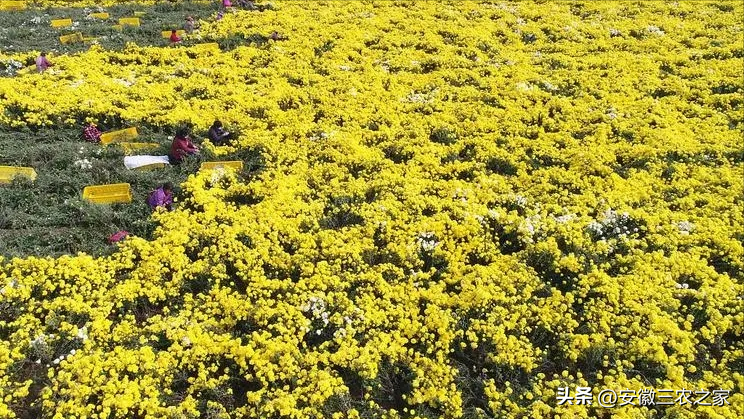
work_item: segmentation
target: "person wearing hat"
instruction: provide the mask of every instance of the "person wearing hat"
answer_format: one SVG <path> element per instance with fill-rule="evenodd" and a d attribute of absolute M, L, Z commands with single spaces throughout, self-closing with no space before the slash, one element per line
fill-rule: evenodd
<path fill-rule="evenodd" d="M 198 28 L 198 24 L 197 24 L 192 16 L 187 16 L 185 20 L 184 27 L 185 32 L 190 34 L 194 32 Z"/>

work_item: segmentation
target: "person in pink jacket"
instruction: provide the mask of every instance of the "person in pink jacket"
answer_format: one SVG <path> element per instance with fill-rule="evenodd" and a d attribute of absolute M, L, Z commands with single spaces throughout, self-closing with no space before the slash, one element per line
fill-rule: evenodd
<path fill-rule="evenodd" d="M 94 123 L 91 122 L 84 128 L 83 133 L 83 137 L 86 141 L 94 143 L 98 143 L 102 140 L 100 138 L 102 133 L 101 132 Z"/>
<path fill-rule="evenodd" d="M 223 7 L 225 8 L 232 7 L 232 4 L 230 0 L 223 0 L 222 3 Z"/>
<path fill-rule="evenodd" d="M 35 62 L 37 70 L 39 73 L 43 73 L 45 71 L 49 68 L 53 66 L 53 64 L 46 58 L 46 54 L 45 52 L 41 52 L 39 56 L 37 57 Z"/>
<path fill-rule="evenodd" d="M 166 182 L 160 187 L 153 191 L 149 194 L 147 202 L 150 207 L 153 211 L 160 207 L 166 208 L 168 211 L 172 210 L 173 198 L 173 187 L 170 182 Z"/>

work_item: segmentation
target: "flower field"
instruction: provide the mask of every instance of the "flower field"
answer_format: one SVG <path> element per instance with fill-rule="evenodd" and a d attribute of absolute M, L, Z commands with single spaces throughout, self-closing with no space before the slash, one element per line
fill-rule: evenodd
<path fill-rule="evenodd" d="M 37 207 L 13 207 L 43 184 L 51 206 L 79 198 L 79 191 L 43 183 L 43 170 L 53 168 L 73 186 L 130 176 L 139 200 L 161 180 L 183 181 L 174 212 L 156 212 L 138 228 L 126 224 L 148 214 L 144 208 L 78 206 L 73 215 L 95 210 L 137 233 L 107 252 L 47 257 L 22 249 L 23 257 L 0 257 L 0 418 L 94 418 L 740 418 L 744 403 L 744 38 L 742 2 L 576 2 L 275 1 L 263 11 L 235 11 L 215 22 L 211 3 L 166 6 L 132 2 L 115 7 L 146 9 L 144 28 L 129 28 L 89 46 L 56 46 L 56 31 L 26 47 L 21 40 L 0 59 L 0 165 L 36 164 L 41 181 L 1 187 L 0 230 L 26 223 L 10 219 Z M 135 126 L 160 141 L 184 122 L 204 133 L 216 117 L 240 135 L 232 146 L 203 145 L 211 159 L 252 159 L 244 170 L 197 171 L 193 164 L 135 176 L 115 168 L 122 154 L 104 150 L 94 172 L 19 152 L 37 147 L 41 132 L 50 144 L 66 142 L 87 118 L 118 127 Z M 600 406 L 596 398 L 603 389 L 730 390 L 726 403 Z M 182 10 L 202 15 L 200 32 L 171 47 L 158 36 Z M 94 2 L 38 1 L 18 18 L 77 13 Z M 55 66 L 43 74 L 6 69 L 32 65 L 39 44 L 49 49 Z M 559 388 L 591 387 L 595 403 L 559 403 Z M 72 217 L 56 221 L 89 238 L 96 234 Z M 266 37 L 274 30 L 288 38 L 277 42 Z"/>

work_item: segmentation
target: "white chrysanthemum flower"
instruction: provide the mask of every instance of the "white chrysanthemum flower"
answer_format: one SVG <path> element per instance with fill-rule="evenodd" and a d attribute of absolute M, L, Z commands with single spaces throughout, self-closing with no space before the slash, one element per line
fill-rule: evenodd
<path fill-rule="evenodd" d="M 516 84 L 516 88 L 518 91 L 527 92 L 533 90 L 533 86 L 526 82 L 520 82 Z"/>
<path fill-rule="evenodd" d="M 37 349 L 41 347 L 46 344 L 45 336 L 43 334 L 38 336 L 30 342 L 32 347 L 35 349 Z"/>
<path fill-rule="evenodd" d="M 433 232 L 424 232 L 426 233 L 421 233 L 417 239 L 417 242 L 420 248 L 425 252 L 430 252 L 434 250 L 440 243 L 437 241 Z"/>
<path fill-rule="evenodd" d="M 87 326 L 83 326 L 82 328 L 78 329 L 76 337 L 84 341 L 88 339 L 88 335 Z"/>
<path fill-rule="evenodd" d="M 676 226 L 683 235 L 687 235 L 695 229 L 695 225 L 692 223 L 686 220 L 679 222 L 676 223 Z"/>
<path fill-rule="evenodd" d="M 651 25 L 646 28 L 646 31 L 652 34 L 656 35 L 661 36 L 665 34 L 665 32 L 656 26 Z"/>
<path fill-rule="evenodd" d="M 526 197 L 520 195 L 516 195 L 514 198 L 514 203 L 518 206 L 522 208 L 523 208 L 527 205 L 527 201 L 528 202 Z"/>
<path fill-rule="evenodd" d="M 75 167 L 76 167 L 83 170 L 87 170 L 92 168 L 92 162 L 91 162 L 86 158 L 87 159 L 77 160 L 73 163 Z"/>
<path fill-rule="evenodd" d="M 555 217 L 555 220 L 559 223 L 563 224 L 567 223 L 572 220 L 576 218 L 575 214 L 567 214 L 561 216 Z"/>
<path fill-rule="evenodd" d="M 224 175 L 224 170 L 221 168 L 217 168 L 212 171 L 210 179 L 211 183 L 215 183 L 222 179 Z"/>
<path fill-rule="evenodd" d="M 597 235 L 602 235 L 603 231 L 603 225 L 597 221 L 593 221 L 588 225 L 588 229 L 592 232 Z"/>

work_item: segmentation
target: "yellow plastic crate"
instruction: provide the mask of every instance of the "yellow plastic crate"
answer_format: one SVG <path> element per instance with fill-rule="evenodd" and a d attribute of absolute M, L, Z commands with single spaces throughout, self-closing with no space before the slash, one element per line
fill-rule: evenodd
<path fill-rule="evenodd" d="M 134 139 L 139 135 L 135 126 L 127 129 L 103 133 L 101 136 L 101 143 L 105 145 L 115 142 L 122 142 Z"/>
<path fill-rule="evenodd" d="M 132 14 L 134 14 L 134 16 L 141 17 L 146 15 L 146 12 L 142 11 L 136 11 Z"/>
<path fill-rule="evenodd" d="M 127 154 L 137 151 L 157 148 L 160 145 L 157 143 L 143 143 L 125 142 L 121 142 L 117 144 L 122 147 L 123 151 Z"/>
<path fill-rule="evenodd" d="M 99 19 L 108 19 L 109 17 L 109 13 L 105 12 L 101 12 L 97 13 L 91 13 L 90 16 Z"/>
<path fill-rule="evenodd" d="M 0 3 L 0 10 L 9 11 L 13 11 L 24 10 L 27 8 L 26 3 L 25 1 L 3 1 L 1 2 Z"/>
<path fill-rule="evenodd" d="M 88 186 L 84 188 L 83 194 L 83 198 L 93 203 L 101 204 L 122 203 L 130 203 L 132 200 L 132 196 L 130 184 L 126 183 L 119 183 L 121 184 L 98 185 Z"/>
<path fill-rule="evenodd" d="M 135 169 L 136 170 L 140 171 L 144 171 L 162 168 L 163 168 L 167 165 L 164 163 L 152 163 L 152 164 L 140 166 Z"/>
<path fill-rule="evenodd" d="M 243 166 L 243 161 L 216 161 L 214 162 L 203 162 L 200 167 L 201 170 L 209 170 L 221 168 L 230 168 L 234 169 L 238 171 L 242 170 Z"/>
<path fill-rule="evenodd" d="M 72 19 L 68 18 L 66 19 L 55 19 L 51 20 L 51 27 L 56 28 L 58 28 L 70 26 L 73 24 Z"/>
<path fill-rule="evenodd" d="M 59 37 L 60 43 L 63 44 L 69 44 L 79 42 L 83 42 L 84 38 L 83 39 L 82 33 L 72 33 L 74 34 L 64 35 Z"/>
<path fill-rule="evenodd" d="M 96 37 L 83 37 L 82 40 L 84 42 L 92 42 L 98 40 L 98 38 Z"/>
<path fill-rule="evenodd" d="M 133 18 L 120 18 L 118 21 L 119 25 L 124 26 L 140 26 L 140 22 L 139 18 L 135 17 Z"/>
<path fill-rule="evenodd" d="M 32 181 L 36 181 L 37 173 L 33 168 L 29 167 L 0 166 L 0 183 L 11 183 L 14 177 L 24 177 L 28 178 Z"/>
<path fill-rule="evenodd" d="M 171 34 L 171 31 L 162 31 L 161 34 L 163 38 L 170 38 Z M 185 34 L 185 30 L 177 30 L 177 34 L 179 37 L 184 35 Z"/>

